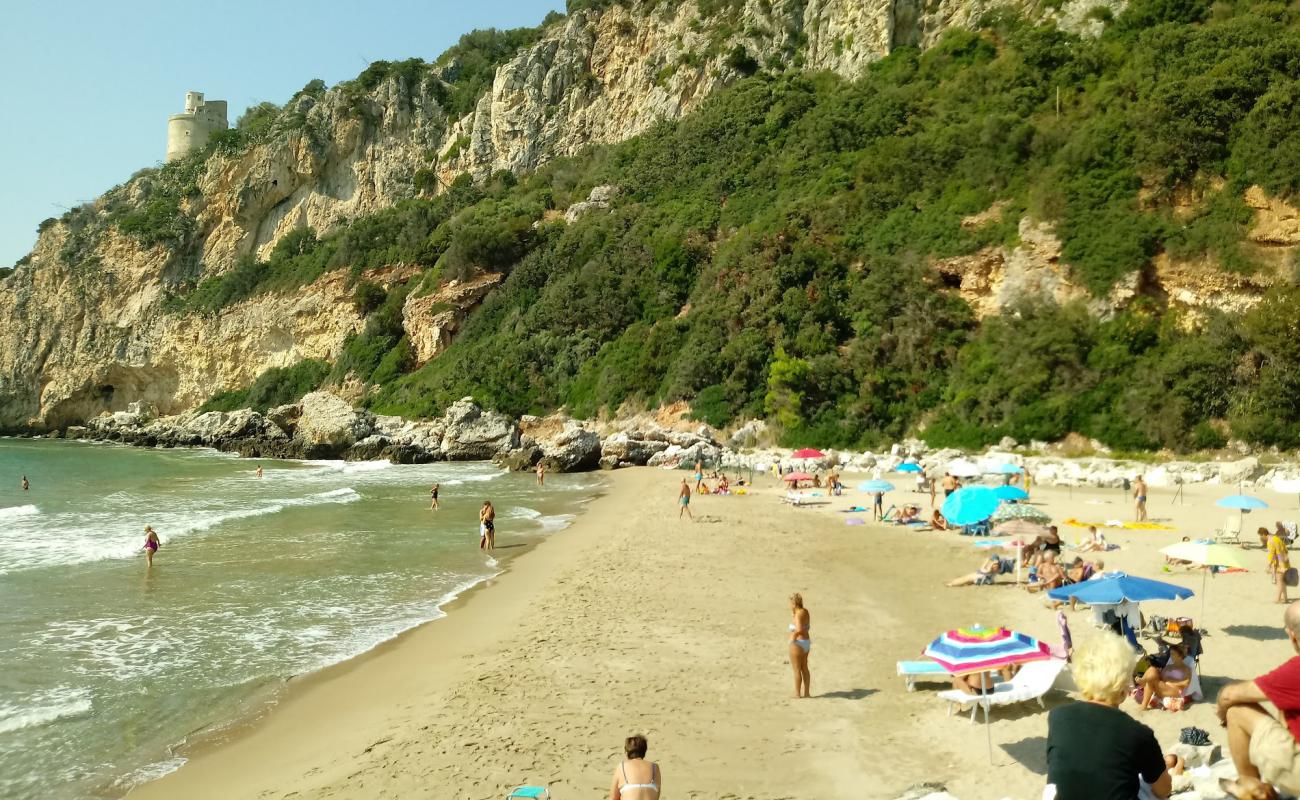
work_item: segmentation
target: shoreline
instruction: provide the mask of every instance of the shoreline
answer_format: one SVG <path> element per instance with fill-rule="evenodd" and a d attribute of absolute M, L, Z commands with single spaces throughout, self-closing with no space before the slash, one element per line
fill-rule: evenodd
<path fill-rule="evenodd" d="M 441 615 L 416 624 L 362 652 L 321 668 L 286 678 L 256 703 L 258 707 L 229 720 L 216 720 L 193 733 L 169 752 L 169 758 L 185 758 L 184 763 L 169 771 L 125 789 L 112 784 L 105 787 L 105 796 L 129 799 L 178 796 L 167 786 L 181 773 L 192 774 L 195 761 L 205 766 L 208 760 L 221 757 L 229 748 L 242 749 L 247 740 L 260 740 L 277 715 L 311 702 L 313 693 L 337 691 L 341 685 L 351 688 L 358 680 L 357 672 L 372 670 L 371 664 L 391 659 L 393 654 L 406 649 L 412 640 L 442 639 L 459 636 L 472 640 L 472 633 L 492 616 L 483 597 L 488 589 L 502 583 L 524 582 L 511 576 L 524 565 L 531 565 L 535 555 L 569 536 L 584 518 L 588 507 L 608 493 L 610 486 L 604 481 L 590 496 L 578 502 L 579 507 L 569 525 L 559 530 L 540 529 L 521 552 L 495 557 L 500 570 L 450 594 L 449 598 L 436 606 Z M 523 567 L 535 573 L 541 569 L 541 565 Z M 428 630 L 439 623 L 445 624 L 436 631 Z M 534 574 L 529 576 L 534 582 L 541 576 Z M 211 796 L 230 796 L 221 791 Z M 180 794 L 196 797 L 187 790 Z M 514 591 L 528 591 L 523 586 Z M 385 662 L 378 669 L 387 669 Z M 468 609 L 475 610 L 471 618 Z"/>

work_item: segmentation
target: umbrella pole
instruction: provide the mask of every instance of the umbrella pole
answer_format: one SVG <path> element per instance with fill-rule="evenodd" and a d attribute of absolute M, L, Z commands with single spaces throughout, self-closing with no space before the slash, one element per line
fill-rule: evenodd
<path fill-rule="evenodd" d="M 1200 612 L 1201 624 L 1203 628 L 1207 627 L 1206 624 L 1204 615 L 1205 609 L 1205 597 L 1208 575 L 1210 567 L 1207 565 L 1203 567 L 1203 577 L 1202 600 Z"/>
<path fill-rule="evenodd" d="M 991 740 L 990 709 L 988 698 L 988 684 L 989 680 L 987 670 L 981 674 L 981 685 L 983 692 L 983 708 L 985 715 L 986 739 L 990 766 L 993 764 L 993 753 Z"/>

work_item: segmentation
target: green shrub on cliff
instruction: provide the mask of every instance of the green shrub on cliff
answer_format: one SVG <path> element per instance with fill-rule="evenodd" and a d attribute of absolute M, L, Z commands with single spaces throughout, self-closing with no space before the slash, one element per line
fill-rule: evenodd
<path fill-rule="evenodd" d="M 323 361 L 307 359 L 287 368 L 271 368 L 262 373 L 248 389 L 227 391 L 214 395 L 199 408 L 199 412 L 218 411 L 232 411 L 248 407 L 263 413 L 271 407 L 295 402 L 304 395 L 320 387 L 329 373 L 331 367 Z"/>

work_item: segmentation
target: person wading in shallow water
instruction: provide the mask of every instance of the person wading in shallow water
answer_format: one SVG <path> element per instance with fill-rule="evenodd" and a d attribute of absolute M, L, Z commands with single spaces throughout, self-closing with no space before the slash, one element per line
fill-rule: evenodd
<path fill-rule="evenodd" d="M 440 488 L 440 483 L 436 483 L 431 486 L 430 493 L 431 501 L 430 510 L 439 510 L 439 501 L 438 497 Z"/>
<path fill-rule="evenodd" d="M 151 568 L 153 564 L 154 555 L 160 546 L 160 541 L 155 531 L 149 524 L 145 526 L 146 539 L 143 548 L 146 555 L 147 567 Z"/>
<path fill-rule="evenodd" d="M 481 533 L 480 548 L 490 551 L 494 550 L 495 524 L 495 511 L 491 502 L 485 500 L 480 511 L 480 523 Z"/>
<path fill-rule="evenodd" d="M 23 475 L 21 482 L 21 487 L 24 492 L 29 491 L 30 485 L 27 476 Z"/>

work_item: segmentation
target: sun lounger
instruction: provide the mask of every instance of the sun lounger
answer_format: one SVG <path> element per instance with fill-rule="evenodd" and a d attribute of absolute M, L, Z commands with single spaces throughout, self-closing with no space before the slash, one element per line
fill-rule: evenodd
<path fill-rule="evenodd" d="M 911 692 L 915 690 L 915 684 L 921 680 L 933 680 L 937 682 L 948 682 L 949 673 L 943 667 L 933 660 L 918 660 L 916 661 L 897 661 L 897 674 L 905 679 L 907 691 Z"/>
<path fill-rule="evenodd" d="M 1053 686 L 1066 663 L 1061 658 L 1026 663 L 1011 680 L 997 685 L 987 695 L 978 695 L 956 690 L 948 690 L 939 693 L 939 697 L 948 702 L 949 715 L 958 707 L 971 706 L 971 722 L 974 723 L 978 709 L 983 707 L 987 723 L 991 707 L 1008 705 L 1035 700 L 1042 706 L 1042 698 Z"/>
<path fill-rule="evenodd" d="M 545 787 L 529 786 L 520 786 L 506 796 L 506 800 L 518 799 L 523 800 L 548 800 L 551 796 Z"/>
<path fill-rule="evenodd" d="M 1215 540 L 1220 543 L 1241 544 L 1240 538 L 1241 530 L 1241 517 L 1238 515 L 1231 515 L 1226 518 L 1224 527 L 1215 531 Z"/>

